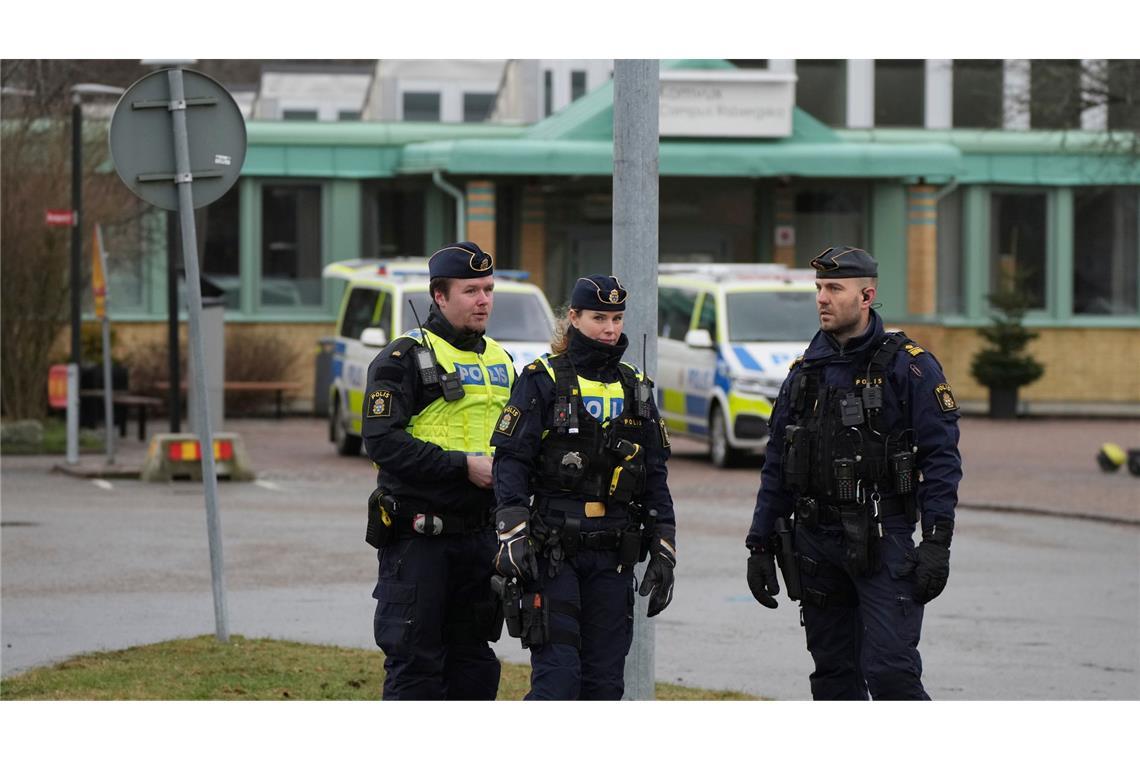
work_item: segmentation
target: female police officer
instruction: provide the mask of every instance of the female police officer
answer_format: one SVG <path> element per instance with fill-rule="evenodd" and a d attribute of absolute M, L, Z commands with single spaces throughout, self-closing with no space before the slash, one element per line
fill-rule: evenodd
<path fill-rule="evenodd" d="M 641 596 L 650 596 L 648 616 L 659 614 L 671 601 L 676 560 L 674 507 L 666 484 L 669 439 L 653 401 L 650 382 L 632 366 L 620 361 L 629 341 L 621 332 L 626 291 L 613 276 L 595 275 L 578 279 L 572 292 L 567 321 L 550 354 L 525 367 L 490 439 L 495 451 L 493 477 L 497 506 L 495 522 L 500 543 L 495 562 L 496 572 L 513 580 L 503 585 L 508 627 L 531 651 L 532 675 L 529 699 L 619 699 L 624 691 L 623 668 L 632 640 L 634 565 L 646 551 L 651 559 L 641 583 Z"/>

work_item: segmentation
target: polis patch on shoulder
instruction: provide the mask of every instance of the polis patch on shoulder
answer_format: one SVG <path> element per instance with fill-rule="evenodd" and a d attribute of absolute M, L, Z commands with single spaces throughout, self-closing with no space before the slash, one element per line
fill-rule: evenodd
<path fill-rule="evenodd" d="M 519 419 L 522 413 L 514 406 L 506 406 L 496 426 L 496 431 L 508 437 L 512 435 Z"/>
<path fill-rule="evenodd" d="M 369 396 L 366 417 L 371 418 L 387 417 L 391 416 L 391 392 L 384 390 L 375 390 Z"/>
<path fill-rule="evenodd" d="M 659 418 L 659 424 L 662 446 L 665 448 L 670 448 L 671 444 L 666 424 L 664 420 Z"/>
<path fill-rule="evenodd" d="M 945 413 L 959 410 L 959 408 L 948 383 L 940 383 L 934 390 L 935 395 L 941 410 Z"/>

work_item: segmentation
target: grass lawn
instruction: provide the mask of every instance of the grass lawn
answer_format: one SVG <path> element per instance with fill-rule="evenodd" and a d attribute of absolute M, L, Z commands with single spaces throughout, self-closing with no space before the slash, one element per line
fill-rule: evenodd
<path fill-rule="evenodd" d="M 199 636 L 111 652 L 82 655 L 52 666 L 35 669 L 0 682 L 0 699 L 11 700 L 379 700 L 383 674 L 380 650 L 365 650 L 232 636 L 229 645 L 220 644 L 213 636 Z M 739 692 L 705 690 L 658 683 L 655 691 L 659 700 L 747 700 L 756 698 Z M 504 663 L 498 698 L 502 700 L 520 700 L 529 688 L 530 666 Z"/>

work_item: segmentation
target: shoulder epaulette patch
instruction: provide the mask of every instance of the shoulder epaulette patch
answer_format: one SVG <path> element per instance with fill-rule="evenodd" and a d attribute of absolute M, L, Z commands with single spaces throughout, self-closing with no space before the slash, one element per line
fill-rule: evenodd
<path fill-rule="evenodd" d="M 803 363 L 804 359 L 804 355 L 800 355 L 793 360 L 789 367 L 789 370 L 794 369 L 799 365 Z"/>
<path fill-rule="evenodd" d="M 934 392 L 940 408 L 945 414 L 959 409 L 957 402 L 948 383 L 941 383 L 935 387 Z"/>
<path fill-rule="evenodd" d="M 659 418 L 658 423 L 659 421 L 661 440 L 663 448 L 670 448 L 671 444 L 666 424 L 664 420 Z"/>
<path fill-rule="evenodd" d="M 925 352 L 925 350 L 916 344 L 912 343 L 907 343 L 903 345 L 903 349 L 913 357 Z"/>

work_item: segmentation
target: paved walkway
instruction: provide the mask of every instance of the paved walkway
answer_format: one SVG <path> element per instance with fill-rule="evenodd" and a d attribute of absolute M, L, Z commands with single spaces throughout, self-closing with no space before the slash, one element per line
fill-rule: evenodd
<path fill-rule="evenodd" d="M 965 472 L 959 494 L 960 507 L 1034 512 L 1140 524 L 1140 477 L 1132 476 L 1124 466 L 1115 473 L 1102 473 L 1095 460 L 1102 443 L 1113 442 L 1126 449 L 1140 447 L 1140 421 L 1060 418 L 999 421 L 981 417 L 965 417 L 961 424 L 961 448 Z M 299 470 L 317 479 L 337 478 L 336 461 L 323 456 L 317 468 L 312 457 L 326 435 L 326 422 L 308 416 L 283 419 L 237 419 L 226 422 L 225 431 L 242 434 L 259 477 L 297 478 Z M 116 469 L 108 470 L 101 455 L 84 455 L 79 468 L 98 478 L 137 471 L 146 454 L 146 443 L 128 437 L 117 439 Z M 699 443 L 676 439 L 675 453 L 696 457 L 704 449 Z M 358 472 L 359 462 L 341 457 L 344 472 Z M 736 479 L 757 468 L 759 460 L 748 465 L 745 471 L 724 475 Z M 29 466 L 43 467 L 44 457 L 24 458 Z M 166 430 L 161 420 L 154 427 L 156 433 Z M 715 479 L 720 475 L 709 466 L 708 476 Z M 4 465 L 20 465 L 12 457 Z"/>

